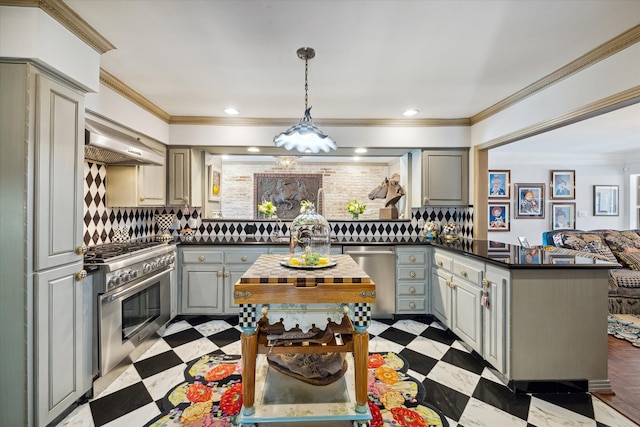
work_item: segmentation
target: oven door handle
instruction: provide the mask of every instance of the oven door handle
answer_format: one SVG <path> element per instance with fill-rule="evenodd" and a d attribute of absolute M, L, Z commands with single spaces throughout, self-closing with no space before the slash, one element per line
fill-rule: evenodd
<path fill-rule="evenodd" d="M 138 284 L 134 285 L 134 286 L 113 294 L 107 294 L 101 297 L 101 304 L 106 304 L 118 299 L 128 296 L 130 294 L 134 294 L 138 292 L 147 286 L 149 282 L 153 281 L 159 277 L 174 270 L 174 268 L 172 267 L 152 276 L 144 279 L 143 281 Z"/>

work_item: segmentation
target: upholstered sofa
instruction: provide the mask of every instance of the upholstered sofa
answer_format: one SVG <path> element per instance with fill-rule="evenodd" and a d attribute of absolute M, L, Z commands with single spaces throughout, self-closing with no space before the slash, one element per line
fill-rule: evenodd
<path fill-rule="evenodd" d="M 543 246 L 551 246 L 553 250 L 571 253 L 578 252 L 594 258 L 599 258 L 618 263 L 621 267 L 609 271 L 609 313 L 623 313 L 640 315 L 640 230 L 596 230 L 592 231 L 570 230 L 555 230 L 542 233 L 542 240 Z"/>

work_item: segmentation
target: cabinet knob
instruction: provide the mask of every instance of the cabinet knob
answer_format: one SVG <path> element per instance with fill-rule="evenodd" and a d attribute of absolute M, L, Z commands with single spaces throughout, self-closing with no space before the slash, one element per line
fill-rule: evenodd
<path fill-rule="evenodd" d="M 216 275 L 217 277 L 221 277 L 223 276 L 223 272 L 222 270 L 218 270 L 217 272 L 216 270 Z"/>
<path fill-rule="evenodd" d="M 86 254 L 88 249 L 87 246 L 83 245 L 81 245 L 76 248 L 76 252 L 78 255 L 82 255 Z"/>
<path fill-rule="evenodd" d="M 415 287 L 411 286 L 409 289 L 409 292 L 412 294 L 414 294 L 416 291 Z"/>
<path fill-rule="evenodd" d="M 416 306 L 415 302 L 411 302 L 410 301 L 409 306 L 411 309 L 415 309 L 416 307 Z"/>
<path fill-rule="evenodd" d="M 145 201 L 145 197 L 143 196 L 142 195 L 139 199 L 140 203 L 141 202 Z"/>
<path fill-rule="evenodd" d="M 248 256 L 244 255 L 241 257 L 241 261 L 244 262 L 246 262 L 248 260 Z"/>
<path fill-rule="evenodd" d="M 438 266 L 442 267 L 443 265 L 443 261 L 439 259 L 437 261 Z"/>
<path fill-rule="evenodd" d="M 87 276 L 87 271 L 83 269 L 77 273 L 76 274 L 76 280 L 80 281 L 85 279 Z"/>
<path fill-rule="evenodd" d="M 409 255 L 409 260 L 410 262 L 414 262 L 416 261 L 416 257 L 412 255 L 410 257 Z"/>
<path fill-rule="evenodd" d="M 488 287 L 490 282 L 489 281 L 488 279 L 484 278 L 483 280 L 482 278 L 482 282 L 483 286 Z"/>
<path fill-rule="evenodd" d="M 198 258 L 199 263 L 200 262 L 204 262 L 206 259 L 204 255 L 200 255 Z"/>
<path fill-rule="evenodd" d="M 466 270 L 462 269 L 461 270 L 460 272 L 463 277 L 467 277 L 467 273 Z"/>
<path fill-rule="evenodd" d="M 230 272 L 225 270 L 223 276 L 224 274 L 225 279 L 226 278 L 230 277 Z"/>
<path fill-rule="evenodd" d="M 415 278 L 416 276 L 416 275 L 415 271 L 410 271 L 409 274 L 410 278 Z"/>

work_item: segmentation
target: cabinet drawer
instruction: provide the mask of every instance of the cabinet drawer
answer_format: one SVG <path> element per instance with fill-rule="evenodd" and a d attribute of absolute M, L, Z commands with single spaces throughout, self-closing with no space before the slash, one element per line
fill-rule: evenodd
<path fill-rule="evenodd" d="M 397 312 L 420 312 L 424 313 L 426 310 L 426 298 L 397 298 Z"/>
<path fill-rule="evenodd" d="M 453 259 L 447 256 L 442 254 L 442 253 L 437 252 L 434 254 L 434 258 L 435 266 L 439 268 L 442 268 L 448 271 L 452 271 Z"/>
<path fill-rule="evenodd" d="M 453 273 L 458 276 L 463 278 L 477 285 L 481 283 L 484 269 L 484 264 L 473 260 L 466 260 L 453 259 Z"/>
<path fill-rule="evenodd" d="M 424 283 L 400 282 L 399 282 L 397 286 L 397 295 L 400 296 L 425 295 L 426 287 Z"/>
<path fill-rule="evenodd" d="M 219 263 L 217 264 L 223 263 L 223 252 L 219 251 L 211 250 L 198 250 L 194 251 L 184 251 L 182 255 L 182 263 L 209 263 L 207 264 Z"/>
<path fill-rule="evenodd" d="M 425 267 L 414 267 L 416 268 L 408 267 L 397 267 L 397 280 L 425 280 Z"/>
<path fill-rule="evenodd" d="M 256 252 L 241 251 L 237 252 L 225 252 L 225 264 L 250 264 L 254 263 L 263 252 Z"/>
<path fill-rule="evenodd" d="M 397 263 L 400 265 L 425 265 L 425 251 L 408 251 L 406 252 L 398 250 L 397 255 Z"/>

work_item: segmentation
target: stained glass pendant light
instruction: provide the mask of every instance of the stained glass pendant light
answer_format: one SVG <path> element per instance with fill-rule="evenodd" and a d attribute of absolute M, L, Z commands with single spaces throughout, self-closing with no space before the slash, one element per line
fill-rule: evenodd
<path fill-rule="evenodd" d="M 304 47 L 297 50 L 297 56 L 305 61 L 305 108 L 304 117 L 296 124 L 273 138 L 276 147 L 283 147 L 287 150 L 297 149 L 299 152 L 308 153 L 317 153 L 322 150 L 327 153 L 332 149 L 337 149 L 336 143 L 327 135 L 314 125 L 310 113 L 311 107 L 308 107 L 308 61 L 316 56 L 314 48 Z"/>

